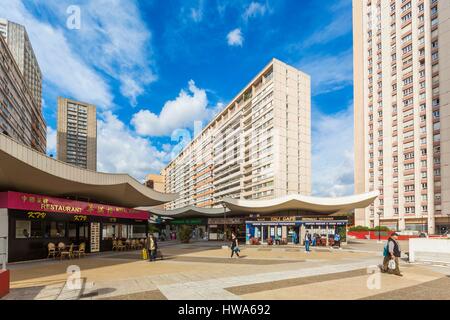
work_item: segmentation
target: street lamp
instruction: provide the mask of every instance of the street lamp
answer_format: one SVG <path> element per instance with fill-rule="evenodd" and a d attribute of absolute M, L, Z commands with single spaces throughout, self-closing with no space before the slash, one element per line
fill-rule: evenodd
<path fill-rule="evenodd" d="M 381 243 L 381 235 L 380 224 L 382 212 L 380 211 L 378 211 L 377 214 L 379 218 L 378 221 L 378 243 Z"/>
<path fill-rule="evenodd" d="M 224 210 L 224 240 L 227 241 L 226 236 L 227 235 L 226 232 L 227 226 L 226 213 L 227 209 L 226 205 L 222 200 L 221 205 L 223 206 Z"/>

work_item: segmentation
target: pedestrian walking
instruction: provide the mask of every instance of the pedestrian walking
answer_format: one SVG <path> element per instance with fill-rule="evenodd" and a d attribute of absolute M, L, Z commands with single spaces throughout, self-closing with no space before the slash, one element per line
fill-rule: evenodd
<path fill-rule="evenodd" d="M 334 236 L 334 245 L 339 247 L 340 249 L 340 242 L 341 238 L 340 235 L 336 230 L 336 232 Z"/>
<path fill-rule="evenodd" d="M 401 250 L 400 245 L 398 241 L 398 233 L 393 233 L 388 239 L 386 246 L 385 245 L 383 256 L 384 254 L 383 265 L 381 271 L 397 275 L 398 276 L 403 276 L 400 271 L 399 266 L 399 259 L 401 256 Z"/>
<path fill-rule="evenodd" d="M 308 254 L 310 251 L 311 235 L 308 230 L 306 230 L 305 237 L 305 249 Z"/>
<path fill-rule="evenodd" d="M 236 254 L 238 258 L 240 257 L 239 254 L 240 250 L 238 244 L 238 240 L 236 236 L 233 231 L 232 235 L 231 252 L 231 257 L 229 258 L 233 258 L 234 254 Z"/>
<path fill-rule="evenodd" d="M 153 234 L 152 234 L 148 237 L 147 242 L 147 247 L 149 259 L 150 262 L 155 260 L 156 258 L 156 241 Z"/>

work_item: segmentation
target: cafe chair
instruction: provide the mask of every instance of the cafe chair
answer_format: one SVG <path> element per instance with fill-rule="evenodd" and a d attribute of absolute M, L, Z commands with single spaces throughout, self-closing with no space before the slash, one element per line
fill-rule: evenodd
<path fill-rule="evenodd" d="M 66 256 L 70 259 L 73 258 L 73 245 L 74 247 L 73 243 L 69 246 L 69 250 L 68 251 L 66 250 L 60 252 L 60 258 L 62 261 L 63 257 L 67 257 Z"/>
<path fill-rule="evenodd" d="M 139 243 L 138 246 L 139 244 L 139 249 L 141 249 L 145 247 L 145 240 L 144 239 L 140 239 Z"/>
<path fill-rule="evenodd" d="M 54 258 L 56 258 L 57 251 L 56 253 L 56 248 L 55 244 L 50 242 L 49 244 L 48 242 L 48 254 L 47 258 L 50 258 L 52 256 Z"/>
<path fill-rule="evenodd" d="M 118 244 L 116 240 L 113 240 L 112 243 L 112 251 L 118 250 Z"/>
<path fill-rule="evenodd" d="M 85 249 L 86 245 L 84 242 L 80 244 L 78 250 L 74 250 L 73 252 L 73 256 L 78 256 L 76 257 L 81 258 L 81 256 L 85 256 Z"/>
<path fill-rule="evenodd" d="M 62 242 L 59 242 L 57 248 L 58 252 L 57 250 L 57 256 L 60 256 L 62 251 L 64 251 L 66 249 L 66 245 Z"/>
<path fill-rule="evenodd" d="M 117 245 L 118 250 L 122 251 L 125 250 L 126 246 L 123 244 L 122 240 L 118 240 Z"/>
<path fill-rule="evenodd" d="M 125 242 L 126 250 L 130 250 L 131 248 L 131 240 L 129 239 L 128 238 Z"/>

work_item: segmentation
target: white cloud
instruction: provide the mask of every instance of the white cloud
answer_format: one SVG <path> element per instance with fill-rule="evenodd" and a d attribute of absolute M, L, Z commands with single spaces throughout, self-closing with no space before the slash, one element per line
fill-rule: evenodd
<path fill-rule="evenodd" d="M 349 16 L 344 14 L 340 14 L 335 17 L 332 22 L 327 25 L 323 28 L 315 32 L 309 37 L 303 41 L 301 47 L 304 48 L 310 47 L 317 44 L 325 44 L 329 42 L 345 35 L 352 31 L 352 20 Z"/>
<path fill-rule="evenodd" d="M 26 26 L 39 62 L 45 77 L 62 94 L 93 103 L 104 109 L 112 107 L 112 98 L 111 89 L 99 71 L 103 72 L 120 83 L 120 92 L 129 99 L 132 105 L 136 105 L 138 96 L 144 92 L 145 86 L 156 80 L 156 76 L 152 69 L 152 49 L 150 45 L 151 35 L 142 18 L 136 1 L 114 0 L 78 1 L 81 17 L 81 25 L 79 30 L 69 30 L 66 26 L 66 20 L 69 16 L 65 11 L 74 1 L 67 0 L 39 2 L 39 8 L 44 12 L 52 13 L 51 19 L 40 18 L 37 14 L 28 11 L 20 0 L 12 0 L 0 2 L 0 12 L 8 18 Z"/>
<path fill-rule="evenodd" d="M 84 44 L 77 47 L 92 65 L 100 68 L 110 76 L 118 80 L 121 84 L 120 91 L 122 95 L 128 98 L 134 107 L 137 103 L 137 99 L 144 91 L 145 86 L 156 80 L 156 76 L 152 68 L 152 49 L 150 45 L 151 35 L 142 17 L 136 1 L 122 0 L 98 0 L 94 1 L 85 1 L 80 5 L 82 18 L 81 29 L 76 32 L 68 32 L 72 41 Z M 72 0 L 66 0 L 57 3 L 58 7 L 64 9 L 70 4 Z"/>
<path fill-rule="evenodd" d="M 353 194 L 354 186 L 354 182 L 353 178 L 354 174 L 353 127 L 353 105 L 350 105 L 347 109 L 338 113 L 334 114 L 313 113 L 312 132 L 312 158 L 313 194 L 319 196 L 333 197 L 349 195 Z"/>
<path fill-rule="evenodd" d="M 244 41 L 244 37 L 243 36 L 240 28 L 236 28 L 228 33 L 227 38 L 228 45 L 233 46 L 242 46 Z"/>
<path fill-rule="evenodd" d="M 218 109 L 212 108 L 208 108 L 208 98 L 205 90 L 198 88 L 193 80 L 189 80 L 189 91 L 181 90 L 178 96 L 175 100 L 167 101 L 164 105 L 159 115 L 147 110 L 141 110 L 133 115 L 131 122 L 135 128 L 136 132 L 144 136 L 166 136 L 172 134 L 173 131 L 177 129 L 192 128 L 195 121 L 209 120 Z"/>
<path fill-rule="evenodd" d="M 47 154 L 49 155 L 53 155 L 56 159 L 56 148 L 57 132 L 56 130 L 49 126 L 47 126 Z"/>
<path fill-rule="evenodd" d="M 353 54 L 351 49 L 335 55 L 323 55 L 309 56 L 308 58 L 301 61 L 297 65 L 299 69 L 307 73 L 311 76 L 312 84 L 312 95 L 318 95 L 339 90 L 353 84 Z"/>
<path fill-rule="evenodd" d="M 114 173 L 127 173 L 142 182 L 146 174 L 158 172 L 163 168 L 170 158 L 170 145 L 165 146 L 165 151 L 160 151 L 155 147 L 146 139 L 138 136 L 132 131 L 109 110 L 100 115 L 98 122 L 98 171 Z"/>
<path fill-rule="evenodd" d="M 242 18 L 246 21 L 247 21 L 251 18 L 255 18 L 259 16 L 264 16 L 268 10 L 269 9 L 267 3 L 266 4 L 262 4 L 258 2 L 251 2 L 247 7 L 244 12 L 242 16 Z"/>
<path fill-rule="evenodd" d="M 53 27 L 46 23 L 41 22 L 32 15 L 19 0 L 0 1 L 0 11 L 4 17 L 25 26 L 27 30 L 45 79 L 58 89 L 61 94 L 67 94 L 81 100 L 88 101 L 103 107 L 108 107 L 111 105 L 112 97 L 108 86 L 102 78 L 74 52 L 66 38 L 62 29 Z"/>
<path fill-rule="evenodd" d="M 352 2 L 348 0 L 339 0 L 324 9 L 327 10 L 329 18 L 329 23 L 324 22 L 319 29 L 311 33 L 311 35 L 300 43 L 293 45 L 300 51 L 315 45 L 323 45 L 328 43 L 352 32 L 352 10 L 351 8 Z"/>

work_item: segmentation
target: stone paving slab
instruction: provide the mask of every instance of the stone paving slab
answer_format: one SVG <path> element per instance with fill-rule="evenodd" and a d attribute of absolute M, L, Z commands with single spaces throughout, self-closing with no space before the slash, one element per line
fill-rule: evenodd
<path fill-rule="evenodd" d="M 299 278 L 282 280 L 270 282 L 261 283 L 253 284 L 242 286 L 238 286 L 227 288 L 225 289 L 236 295 L 241 295 L 258 292 L 278 289 L 297 286 L 307 284 L 323 282 L 338 279 L 350 278 L 365 275 L 367 275 L 367 269 L 358 269 L 356 270 L 348 271 L 336 273 L 325 274 L 316 276 L 304 277 Z"/>
<path fill-rule="evenodd" d="M 362 299 L 367 300 L 426 300 L 431 298 L 431 296 L 433 300 L 450 300 L 450 277 L 444 277 L 439 279 L 426 282 L 418 285 L 400 289 L 394 290 L 388 292 L 370 296 Z"/>

